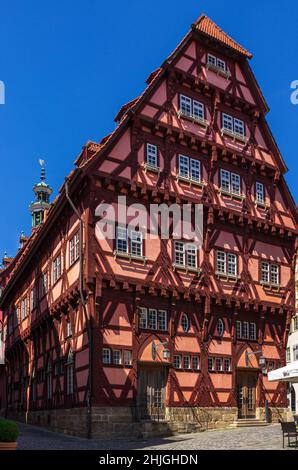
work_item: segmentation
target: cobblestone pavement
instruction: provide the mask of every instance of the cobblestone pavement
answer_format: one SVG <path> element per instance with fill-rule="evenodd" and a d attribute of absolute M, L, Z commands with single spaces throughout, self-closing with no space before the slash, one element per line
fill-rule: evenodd
<path fill-rule="evenodd" d="M 266 427 L 253 427 L 210 431 L 201 433 L 178 435 L 165 438 L 159 438 L 139 440 L 130 440 L 98 441 L 69 436 L 62 434 L 49 431 L 43 428 L 23 424 L 19 424 L 20 434 L 18 441 L 18 450 L 126 450 L 130 449 L 151 450 L 209 450 L 247 449 L 278 450 L 282 449 L 282 437 L 280 425 L 273 425 Z"/>

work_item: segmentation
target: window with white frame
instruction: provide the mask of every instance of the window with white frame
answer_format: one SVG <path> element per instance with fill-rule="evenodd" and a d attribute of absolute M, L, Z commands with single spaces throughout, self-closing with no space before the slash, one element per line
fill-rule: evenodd
<path fill-rule="evenodd" d="M 34 310 L 36 308 L 37 300 L 37 290 L 35 286 L 31 289 L 31 310 Z"/>
<path fill-rule="evenodd" d="M 189 319 L 187 314 L 183 313 L 181 317 L 181 325 L 184 332 L 188 332 L 189 328 Z"/>
<path fill-rule="evenodd" d="M 224 371 L 226 372 L 230 372 L 231 370 L 231 362 L 230 358 L 224 358 Z"/>
<path fill-rule="evenodd" d="M 214 358 L 212 357 L 208 357 L 208 371 L 213 371 L 214 369 Z"/>
<path fill-rule="evenodd" d="M 116 232 L 116 249 L 117 253 L 130 254 L 134 256 L 141 257 L 143 256 L 143 235 L 141 231 L 132 230 L 128 238 L 128 231 L 126 227 L 122 227 L 118 226 Z"/>
<path fill-rule="evenodd" d="M 61 275 L 61 256 L 60 254 L 54 259 L 53 266 L 53 282 L 55 283 L 60 279 Z"/>
<path fill-rule="evenodd" d="M 46 272 L 42 274 L 41 281 L 41 294 L 42 296 L 46 294 L 48 291 L 48 271 L 46 271 Z"/>
<path fill-rule="evenodd" d="M 128 253 L 128 235 L 127 228 L 122 227 L 118 226 L 116 230 L 116 248 L 117 252 L 122 253 Z"/>
<path fill-rule="evenodd" d="M 237 276 L 237 255 L 232 253 L 228 253 L 221 251 L 217 251 L 216 256 L 216 270 L 218 274 L 227 274 L 233 276 Z"/>
<path fill-rule="evenodd" d="M 293 346 L 293 361 L 298 361 L 298 344 L 297 344 Z"/>
<path fill-rule="evenodd" d="M 199 360 L 199 356 L 193 356 L 192 361 L 192 368 L 195 370 L 199 370 L 200 366 Z"/>
<path fill-rule="evenodd" d="M 182 242 L 178 241 L 175 241 L 174 246 L 174 264 L 178 266 L 182 266 L 186 267 L 197 268 L 197 248 L 195 244 Z"/>
<path fill-rule="evenodd" d="M 231 172 L 223 169 L 221 169 L 220 174 L 220 189 L 229 193 L 236 195 L 240 195 L 241 193 L 241 180 L 240 175 Z"/>
<path fill-rule="evenodd" d="M 103 364 L 110 364 L 111 362 L 111 352 L 109 348 L 103 348 L 102 353 L 102 360 Z"/>
<path fill-rule="evenodd" d="M 158 151 L 157 146 L 149 143 L 147 143 L 146 148 L 146 162 L 149 166 L 153 167 L 157 167 L 158 165 Z"/>
<path fill-rule="evenodd" d="M 219 318 L 217 321 L 217 332 L 218 336 L 222 337 L 224 333 L 224 325 L 223 320 Z"/>
<path fill-rule="evenodd" d="M 121 365 L 122 360 L 121 355 L 121 351 L 119 350 L 113 350 L 113 364 L 116 365 Z"/>
<path fill-rule="evenodd" d="M 195 118 L 200 120 L 204 120 L 205 115 L 204 108 L 204 104 L 196 100 L 194 100 L 184 95 L 180 95 L 180 111 L 183 115 Z"/>
<path fill-rule="evenodd" d="M 222 60 L 218 58 L 211 54 L 208 54 L 207 57 L 207 64 L 217 68 L 225 72 L 226 72 L 226 65 L 225 61 Z"/>
<path fill-rule="evenodd" d="M 167 310 L 161 310 L 154 309 L 141 307 L 139 310 L 139 327 L 142 329 L 149 329 L 154 330 L 167 331 L 168 327 L 167 320 Z"/>
<path fill-rule="evenodd" d="M 21 318 L 22 320 L 26 318 L 28 316 L 29 312 L 29 299 L 30 298 L 26 297 L 21 301 Z"/>
<path fill-rule="evenodd" d="M 132 364 L 132 351 L 130 350 L 124 350 L 123 358 L 124 364 L 124 366 L 131 366 Z"/>
<path fill-rule="evenodd" d="M 200 161 L 195 159 L 190 158 L 184 155 L 179 154 L 178 159 L 178 173 L 180 177 L 200 182 L 201 180 L 201 172 Z"/>
<path fill-rule="evenodd" d="M 223 369 L 223 359 L 220 357 L 216 357 L 215 359 L 216 371 L 222 371 Z"/>
<path fill-rule="evenodd" d="M 261 265 L 261 282 L 269 284 L 278 285 L 279 285 L 279 266 L 275 264 L 273 264 L 266 262 L 262 262 Z"/>
<path fill-rule="evenodd" d="M 66 379 L 67 391 L 67 395 L 72 395 L 74 390 L 74 384 L 73 380 L 74 372 L 74 361 L 73 354 L 72 350 L 70 350 L 68 356 L 66 364 Z"/>
<path fill-rule="evenodd" d="M 173 358 L 173 367 L 177 369 L 180 369 L 181 367 L 181 355 L 174 355 Z"/>
<path fill-rule="evenodd" d="M 66 321 L 66 337 L 68 338 L 72 337 L 72 327 L 70 319 Z"/>
<path fill-rule="evenodd" d="M 76 261 L 78 260 L 79 256 L 79 244 L 80 246 L 79 232 L 77 232 L 72 238 L 69 243 L 69 259 L 70 267 Z"/>
<path fill-rule="evenodd" d="M 244 121 L 241 120 L 233 117 L 225 113 L 222 113 L 222 123 L 223 129 L 236 135 L 238 135 L 242 137 L 245 137 L 245 126 Z"/>
<path fill-rule="evenodd" d="M 264 204 L 265 201 L 264 186 L 262 183 L 258 182 L 256 182 L 256 202 L 262 204 Z"/>
<path fill-rule="evenodd" d="M 256 340 L 256 323 L 252 322 L 249 325 L 249 339 L 252 340 Z"/>
<path fill-rule="evenodd" d="M 190 356 L 188 355 L 184 355 L 183 358 L 183 368 L 186 369 L 190 369 Z"/>
<path fill-rule="evenodd" d="M 140 231 L 132 231 L 131 234 L 131 254 L 137 256 L 142 256 L 143 249 L 142 234 Z"/>
<path fill-rule="evenodd" d="M 249 323 L 245 321 L 242 324 L 242 339 L 249 339 Z"/>
<path fill-rule="evenodd" d="M 240 321 L 236 321 L 236 337 L 239 339 L 243 338 L 242 337 L 242 322 Z"/>

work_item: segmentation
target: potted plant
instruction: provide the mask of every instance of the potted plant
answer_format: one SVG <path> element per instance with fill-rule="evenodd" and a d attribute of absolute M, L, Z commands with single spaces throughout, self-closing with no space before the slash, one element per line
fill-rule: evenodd
<path fill-rule="evenodd" d="M 15 422 L 3 419 L 0 419 L 0 451 L 3 450 L 16 450 L 17 446 L 17 439 L 19 434 L 19 430 L 17 425 Z"/>

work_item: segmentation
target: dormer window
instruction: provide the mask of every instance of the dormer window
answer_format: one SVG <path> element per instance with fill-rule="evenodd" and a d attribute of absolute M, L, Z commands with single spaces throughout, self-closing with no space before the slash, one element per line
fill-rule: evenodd
<path fill-rule="evenodd" d="M 237 118 L 235 118 L 225 113 L 222 113 L 222 135 L 225 134 L 229 136 L 234 138 L 234 140 L 239 140 L 245 143 L 247 142 L 247 140 L 245 130 L 245 126 L 244 121 L 241 120 Z"/>
<path fill-rule="evenodd" d="M 203 125 L 203 126 L 207 127 L 209 125 L 205 119 L 205 109 L 204 104 L 185 95 L 180 95 L 180 105 L 179 116 L 182 116 Z"/>
<path fill-rule="evenodd" d="M 207 61 L 206 68 L 211 70 L 226 78 L 230 78 L 230 73 L 227 69 L 226 62 L 211 54 L 207 54 Z"/>

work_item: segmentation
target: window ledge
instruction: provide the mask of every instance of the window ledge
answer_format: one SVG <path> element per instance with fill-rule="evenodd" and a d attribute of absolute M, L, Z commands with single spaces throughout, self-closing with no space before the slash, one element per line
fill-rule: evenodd
<path fill-rule="evenodd" d="M 198 274 L 202 273 L 201 272 L 201 269 L 197 267 L 192 267 L 184 265 L 181 265 L 174 263 L 172 265 L 174 271 L 177 270 L 185 271 L 186 273 L 191 272 Z"/>
<path fill-rule="evenodd" d="M 216 272 L 216 276 L 219 278 L 223 278 L 227 280 L 231 280 L 236 281 L 240 280 L 240 276 L 239 275 L 235 275 L 224 273 Z"/>
<path fill-rule="evenodd" d="M 154 166 L 147 163 L 144 163 L 143 167 L 146 174 L 147 171 L 159 174 L 161 171 L 160 167 Z"/>
<path fill-rule="evenodd" d="M 225 196 L 229 196 L 231 199 L 235 199 L 241 201 L 245 200 L 246 198 L 247 197 L 243 194 L 238 194 L 231 192 L 228 191 L 220 188 L 219 191 L 219 193 Z"/>
<path fill-rule="evenodd" d="M 261 208 L 266 209 L 270 207 L 269 204 L 265 203 L 266 202 L 255 201 L 255 203 L 254 203 L 256 207 L 260 207 Z"/>
<path fill-rule="evenodd" d="M 278 284 L 274 284 L 269 282 L 261 281 L 260 283 L 263 287 L 264 289 L 278 291 L 279 293 L 280 289 L 280 285 Z"/>
<path fill-rule="evenodd" d="M 206 64 L 206 69 L 209 70 L 210 70 L 227 79 L 227 80 L 230 79 L 231 75 L 230 71 L 224 70 L 217 66 L 213 64 L 209 63 Z"/>
<path fill-rule="evenodd" d="M 194 123 L 197 123 L 207 129 L 208 125 L 209 127 L 209 122 L 206 120 L 202 118 L 196 117 L 195 116 L 186 114 L 179 110 L 178 113 L 178 117 L 181 118 L 181 117 Z"/>
<path fill-rule="evenodd" d="M 203 181 L 195 180 L 194 179 L 185 177 L 178 174 L 177 177 L 177 182 L 181 181 L 182 182 L 188 183 L 190 187 L 194 186 L 203 187 L 207 185 L 207 183 Z"/>
<path fill-rule="evenodd" d="M 224 128 L 222 128 L 221 131 L 221 136 L 226 135 L 230 137 L 235 141 L 237 140 L 245 144 L 247 144 L 248 140 L 249 139 L 245 136 L 228 130 Z"/>
<path fill-rule="evenodd" d="M 147 258 L 143 256 L 134 255 L 130 253 L 118 252 L 120 251 L 115 250 L 113 253 L 115 259 L 118 258 L 124 258 L 129 260 L 130 261 L 139 261 L 144 263 L 144 265 L 146 264 L 147 260 Z"/>

